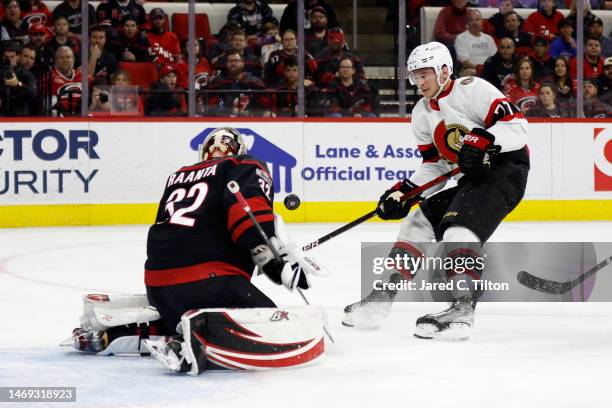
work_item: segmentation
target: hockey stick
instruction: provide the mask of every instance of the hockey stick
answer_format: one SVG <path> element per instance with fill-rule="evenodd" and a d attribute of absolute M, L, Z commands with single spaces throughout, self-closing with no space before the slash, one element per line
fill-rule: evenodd
<path fill-rule="evenodd" d="M 284 264 L 284 262 L 275 247 L 271 244 L 270 240 L 261 226 L 255 217 L 249 205 L 240 191 L 239 184 L 235 181 L 231 180 L 227 185 L 228 190 L 234 195 L 254 225 L 259 234 L 271 251 L 276 261 Z M 302 291 L 298 286 L 297 290 L 306 305 L 311 305 Z M 335 343 L 333 338 L 325 326 L 323 324 L 323 330 L 331 342 Z"/>
<path fill-rule="evenodd" d="M 573 280 L 564 282 L 560 282 L 546 279 L 535 276 L 525 271 L 520 271 L 517 275 L 517 280 L 523 285 L 534 290 L 550 294 L 563 294 L 569 291 L 594 274 L 612 262 L 612 256 L 610 256 L 585 272 L 577 278 Z"/>
<path fill-rule="evenodd" d="M 377 213 L 377 209 L 375 209 L 347 224 L 308 244 L 302 247 L 302 251 L 308 251 L 327 241 L 374 217 Z M 441 175 L 404 195 L 401 200 L 404 201 L 419 194 L 424 191 L 436 185 L 446 181 L 461 172 L 458 167 L 454 169 L 442 175 Z"/>

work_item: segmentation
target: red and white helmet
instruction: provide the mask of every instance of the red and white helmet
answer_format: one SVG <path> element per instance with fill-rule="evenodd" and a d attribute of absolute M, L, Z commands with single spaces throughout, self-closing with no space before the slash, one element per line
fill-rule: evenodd
<path fill-rule="evenodd" d="M 243 138 L 239 131 L 233 128 L 223 127 L 214 130 L 208 135 L 198 149 L 200 160 L 205 161 L 214 158 L 220 158 L 232 155 L 242 155 L 247 153 L 247 148 Z"/>
<path fill-rule="evenodd" d="M 451 55 L 448 49 L 444 44 L 437 42 L 430 42 L 425 44 L 420 45 L 413 50 L 410 55 L 407 62 L 408 77 L 412 85 L 416 85 L 416 83 L 413 72 L 414 71 L 424 68 L 433 68 L 435 72 L 438 83 L 441 90 L 449 79 L 450 81 L 450 76 L 453 72 L 453 63 Z M 447 66 L 449 71 L 449 77 L 444 83 L 440 83 L 440 74 L 444 66 Z"/>

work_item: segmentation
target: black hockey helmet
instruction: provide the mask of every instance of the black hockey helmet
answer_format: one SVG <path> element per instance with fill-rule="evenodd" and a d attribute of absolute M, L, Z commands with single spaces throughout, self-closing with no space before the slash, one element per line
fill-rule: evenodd
<path fill-rule="evenodd" d="M 214 158 L 220 158 L 232 155 L 242 155 L 247 153 L 247 147 L 243 138 L 239 131 L 233 128 L 227 127 L 222 127 L 214 130 L 208 135 L 199 147 L 199 159 L 205 161 Z"/>

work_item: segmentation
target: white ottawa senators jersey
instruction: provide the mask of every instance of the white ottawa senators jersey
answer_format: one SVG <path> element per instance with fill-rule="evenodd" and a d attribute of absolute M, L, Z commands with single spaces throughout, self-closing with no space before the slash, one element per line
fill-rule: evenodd
<path fill-rule="evenodd" d="M 485 129 L 495 136 L 494 144 L 501 147 L 500 153 L 506 153 L 524 148 L 527 140 L 527 121 L 519 110 L 496 88 L 488 82 L 478 77 L 466 77 L 451 81 L 449 89 L 441 93 L 437 99 L 420 98 L 412 113 L 412 129 L 423 158 L 423 163 L 410 180 L 416 184 L 420 185 L 451 169 L 458 160 L 457 155 L 463 144 L 463 138 L 474 128 Z"/>

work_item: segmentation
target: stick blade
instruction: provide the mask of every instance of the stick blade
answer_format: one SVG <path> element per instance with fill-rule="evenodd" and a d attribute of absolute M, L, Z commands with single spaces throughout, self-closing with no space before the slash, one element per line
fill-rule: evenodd
<path fill-rule="evenodd" d="M 534 290 L 545 293 L 552 294 L 563 294 L 571 289 L 571 285 L 568 285 L 569 282 L 564 283 L 545 279 L 535 276 L 525 271 L 520 271 L 517 275 L 517 279 L 520 284 Z"/>

